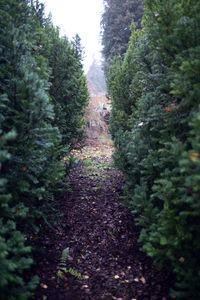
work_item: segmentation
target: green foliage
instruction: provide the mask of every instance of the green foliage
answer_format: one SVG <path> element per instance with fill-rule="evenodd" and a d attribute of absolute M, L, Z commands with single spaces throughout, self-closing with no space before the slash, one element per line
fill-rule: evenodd
<path fill-rule="evenodd" d="M 108 79 L 109 89 L 113 102 L 113 108 L 111 118 L 111 131 L 116 148 L 115 157 L 116 163 L 123 171 L 126 177 L 125 198 L 127 204 L 136 216 L 138 224 L 143 227 L 139 239 L 143 244 L 143 249 L 159 266 L 167 262 L 176 276 L 176 286 L 172 294 L 179 299 L 199 299 L 199 282 L 200 278 L 199 267 L 200 233 L 199 228 L 200 206 L 199 202 L 200 186 L 200 141 L 199 137 L 200 107 L 199 103 L 200 89 L 200 5 L 198 1 L 171 1 L 145 0 L 145 13 L 143 21 L 144 28 L 139 32 L 133 28 L 129 46 L 124 59 L 116 57 L 113 62 Z"/>
<path fill-rule="evenodd" d="M 112 58 L 116 55 L 120 55 L 123 57 L 128 47 L 129 39 L 131 34 L 130 27 L 132 22 L 135 22 L 137 28 L 141 28 L 141 20 L 143 13 L 143 9 L 142 0 L 131 0 L 125 1 L 117 0 L 104 0 L 104 12 L 102 16 L 101 26 L 102 28 L 102 42 L 103 48 L 102 52 L 105 59 L 104 68 L 107 75 L 108 70 L 109 70 Z"/>
<path fill-rule="evenodd" d="M 55 117 L 53 121 L 53 125 L 58 127 L 62 137 L 62 143 L 65 147 L 67 144 L 71 151 L 77 143 L 81 142 L 83 135 L 83 129 L 84 122 L 83 118 L 84 114 L 84 109 L 88 102 L 88 94 L 86 78 L 83 74 L 82 66 L 81 62 L 82 58 L 82 50 L 80 44 L 80 39 L 77 35 L 73 43 L 70 43 L 66 37 L 60 38 L 59 30 L 58 28 L 54 28 L 52 24 L 46 23 L 45 30 L 48 34 L 50 38 L 48 52 L 45 53 L 48 60 L 48 64 L 51 70 L 51 75 L 50 79 L 51 85 L 49 92 L 54 105 Z"/>
<path fill-rule="evenodd" d="M 67 270 L 68 272 L 69 273 L 74 276 L 80 280 L 85 280 L 85 276 L 80 273 L 76 270 L 75 270 L 72 268 L 71 268 Z"/>
<path fill-rule="evenodd" d="M 0 225 L 0 259 L 0 263 L 1 267 L 0 272 L 0 283 L 1 299 L 26 299 L 32 294 L 27 290 L 31 290 L 35 288 L 39 281 L 36 275 L 28 284 L 24 282 L 21 276 L 24 271 L 28 269 L 33 262 L 30 256 L 31 248 L 24 245 L 24 237 L 20 231 L 16 230 L 16 223 L 13 221 L 8 221 L 4 224 L 1 220 Z M 8 285 L 13 287 L 11 290 L 7 288 Z"/>
<path fill-rule="evenodd" d="M 44 224 L 50 224 L 56 217 L 54 196 L 63 190 L 63 179 L 65 174 L 64 151 L 72 148 L 81 134 L 81 129 L 83 110 L 88 94 L 80 60 L 80 44 L 76 38 L 76 48 L 65 38 L 60 38 L 58 33 L 49 20 L 44 19 L 44 6 L 37 1 L 0 0 L 0 7 L 0 107 L 0 295 L 0 299 L 26 299 L 31 295 L 30 290 L 34 289 L 38 282 L 36 277 L 29 281 L 24 279 L 24 273 L 32 264 L 31 251 L 29 235 L 40 230 Z M 59 62 L 55 66 L 61 74 L 63 81 L 59 79 L 59 90 L 57 94 L 61 109 L 63 113 L 60 118 L 61 123 L 68 116 L 69 121 L 64 124 L 65 130 L 60 126 L 57 107 L 51 93 L 55 95 L 58 84 L 54 79 L 53 75 L 54 70 L 50 68 L 50 59 L 57 50 L 61 52 L 57 56 Z M 51 34 L 54 30 L 57 44 L 53 44 Z M 46 28 L 47 24 L 52 29 L 48 32 Z M 66 102 L 66 94 L 70 98 Z M 66 80 L 64 74 L 68 74 Z"/>
<path fill-rule="evenodd" d="M 66 277 L 65 273 L 69 273 L 74 276 L 81 280 L 84 280 L 85 278 L 85 276 L 84 276 L 80 273 L 72 268 L 68 269 L 66 267 L 66 262 L 69 255 L 69 249 L 68 247 L 66 248 L 62 251 L 62 254 L 60 260 L 59 269 L 57 273 L 57 277 L 61 279 L 64 279 Z"/>
<path fill-rule="evenodd" d="M 65 270 L 66 266 L 66 261 L 69 255 L 69 247 L 65 248 L 62 252 L 62 253 L 60 261 L 60 268 L 61 270 Z"/>

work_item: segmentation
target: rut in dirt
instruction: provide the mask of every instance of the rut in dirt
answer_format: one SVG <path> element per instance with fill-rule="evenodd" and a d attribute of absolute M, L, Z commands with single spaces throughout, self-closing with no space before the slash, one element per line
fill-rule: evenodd
<path fill-rule="evenodd" d="M 52 230 L 48 230 L 39 239 L 40 246 L 45 247 L 45 257 L 39 257 L 36 272 L 41 279 L 41 284 L 35 295 L 36 299 L 79 300 L 113 299 L 122 300 L 169 300 L 169 291 L 172 281 L 168 270 L 158 270 L 154 267 L 150 258 L 140 251 L 141 246 L 137 242 L 139 234 L 139 228 L 135 226 L 133 216 L 123 204 L 121 198 L 124 181 L 122 174 L 111 166 L 109 157 L 103 154 L 95 156 L 89 155 L 90 159 L 81 160 L 73 169 L 70 176 L 70 181 L 72 193 L 59 200 L 59 207 L 63 214 L 59 224 Z M 62 272 L 62 276 L 58 276 L 62 251 L 68 247 L 69 254 L 65 260 L 65 272 Z M 92 151 L 97 153 L 97 147 L 92 146 Z M 100 146 L 105 148 L 104 144 Z"/>

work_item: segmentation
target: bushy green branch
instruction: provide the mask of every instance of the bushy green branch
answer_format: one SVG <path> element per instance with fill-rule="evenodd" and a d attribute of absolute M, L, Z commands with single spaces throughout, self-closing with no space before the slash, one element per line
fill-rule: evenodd
<path fill-rule="evenodd" d="M 200 74 L 200 17 L 200 3 L 194 0 L 178 2 L 173 0 L 167 1 L 145 0 L 145 15 L 143 21 L 143 30 L 139 33 L 133 29 L 128 50 L 124 60 L 116 58 L 111 69 L 108 81 L 113 103 L 113 108 L 111 118 L 111 131 L 116 148 L 115 159 L 117 164 L 123 171 L 126 177 L 125 198 L 127 204 L 137 217 L 137 223 L 143 227 L 139 239 L 143 244 L 143 249 L 160 266 L 166 262 L 176 274 L 176 286 L 172 294 L 179 299 L 198 299 L 200 296 L 198 287 L 200 278 L 199 265 L 200 233 L 199 229 L 200 205 L 199 197 L 200 191 L 200 157 L 199 120 L 200 108 L 199 104 L 200 86 L 199 82 Z"/>
<path fill-rule="evenodd" d="M 81 63 L 81 58 L 78 45 L 74 46 L 65 38 L 61 38 L 49 19 L 44 18 L 44 6 L 37 1 L 15 0 L 2 0 L 0 14 L 0 145 L 0 266 L 0 299 L 26 299 L 31 295 L 30 290 L 34 288 L 39 280 L 35 277 L 27 283 L 24 279 L 24 273 L 32 264 L 31 251 L 29 237 L 32 233 L 38 232 L 44 224 L 49 225 L 55 219 L 55 196 L 64 189 L 63 179 L 66 174 L 66 167 L 62 158 L 67 155 L 81 136 L 83 109 L 87 102 L 88 93 Z M 51 33 L 55 31 L 57 43 L 52 43 Z M 56 52 L 57 63 L 50 64 Z M 47 29 L 49 23 L 51 31 Z M 58 98 L 56 103 L 55 94 Z M 60 73 L 55 73 L 55 69 Z"/>

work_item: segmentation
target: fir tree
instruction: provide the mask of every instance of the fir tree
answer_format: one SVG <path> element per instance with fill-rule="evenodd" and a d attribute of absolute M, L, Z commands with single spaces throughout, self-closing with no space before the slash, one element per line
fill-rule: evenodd
<path fill-rule="evenodd" d="M 30 30 L 35 21 L 29 1 L 1 1 L 1 24 L 0 35 L 1 49 L 0 54 L 1 82 L 0 86 L 1 102 L 1 137 L 4 141 L 8 134 L 8 142 L 2 144 L 3 163 L 1 171 L 2 181 L 2 191 L 1 230 L 1 247 L 2 251 L 1 262 L 3 266 L 1 277 L 1 295 L 5 295 L 10 299 L 27 298 L 29 294 L 27 290 L 31 288 L 31 284 L 26 285 L 22 278 L 23 272 L 33 263 L 30 257 L 30 247 L 24 246 L 24 238 L 27 231 L 38 230 L 46 219 L 46 214 L 53 199 L 53 187 L 55 188 L 63 176 L 63 169 L 62 162 L 58 161 L 58 154 L 56 149 L 59 145 L 61 139 L 58 129 L 52 127 L 51 123 L 54 117 L 53 107 L 50 103 L 49 97 L 47 92 L 49 88 L 47 64 L 41 63 L 43 59 L 36 55 L 37 43 L 35 38 L 36 32 Z M 15 139 L 9 138 L 14 129 Z"/>
<path fill-rule="evenodd" d="M 199 244 L 199 180 L 199 136 L 198 132 L 199 114 L 199 63 L 200 55 L 199 24 L 200 6 L 198 2 L 192 1 L 177 3 L 177 1 L 154 1 L 146 0 L 143 33 L 136 38 L 137 34 L 133 30 L 129 47 L 124 59 L 119 64 L 119 58 L 111 69 L 109 80 L 109 86 L 113 101 L 113 109 L 111 121 L 111 130 L 117 150 L 115 154 L 117 164 L 124 172 L 127 180 L 126 191 L 126 201 L 133 213 L 137 215 L 137 223 L 143 227 L 139 240 L 143 243 L 143 250 L 154 259 L 156 264 L 161 265 L 167 262 L 177 277 L 176 288 L 173 294 L 179 299 L 199 299 L 198 285 L 199 281 L 198 260 Z"/>
<path fill-rule="evenodd" d="M 47 53 L 48 64 L 51 70 L 50 83 L 51 81 L 50 94 L 54 106 L 55 116 L 55 120 L 53 121 L 53 125 L 58 127 L 62 137 L 62 144 L 71 150 L 77 144 L 81 141 L 83 136 L 84 112 L 84 108 L 88 102 L 88 93 L 86 79 L 83 73 L 81 61 L 82 59 L 82 51 L 78 35 L 76 38 L 76 43 L 70 43 L 66 37 L 59 38 L 59 28 L 54 28 L 51 24 L 47 24 L 46 31 L 50 37 L 50 47 Z"/>
<path fill-rule="evenodd" d="M 105 65 L 104 67 L 107 74 L 112 58 L 116 55 L 121 55 L 123 58 L 128 46 L 128 44 L 131 33 L 130 27 L 132 22 L 136 23 L 136 28 L 141 28 L 141 20 L 143 12 L 142 0 L 129 0 L 125 1 L 117 0 L 104 0 L 104 12 L 102 16 L 101 27 L 102 25 L 102 40 L 103 50 L 102 52 L 105 59 Z"/>

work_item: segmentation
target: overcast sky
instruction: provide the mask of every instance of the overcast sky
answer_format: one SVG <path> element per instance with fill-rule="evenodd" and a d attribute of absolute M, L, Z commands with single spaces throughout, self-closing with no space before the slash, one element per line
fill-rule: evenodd
<path fill-rule="evenodd" d="M 85 55 L 86 57 L 84 63 L 86 72 L 89 66 L 92 62 L 93 54 L 97 58 L 99 54 L 101 49 L 100 34 L 100 25 L 101 15 L 103 11 L 103 0 L 40 0 L 45 4 L 46 8 L 45 10 L 47 14 L 51 11 L 54 25 L 59 26 L 62 34 L 66 34 L 71 41 L 73 36 L 78 33 L 82 41 L 82 45 L 85 49 Z"/>

